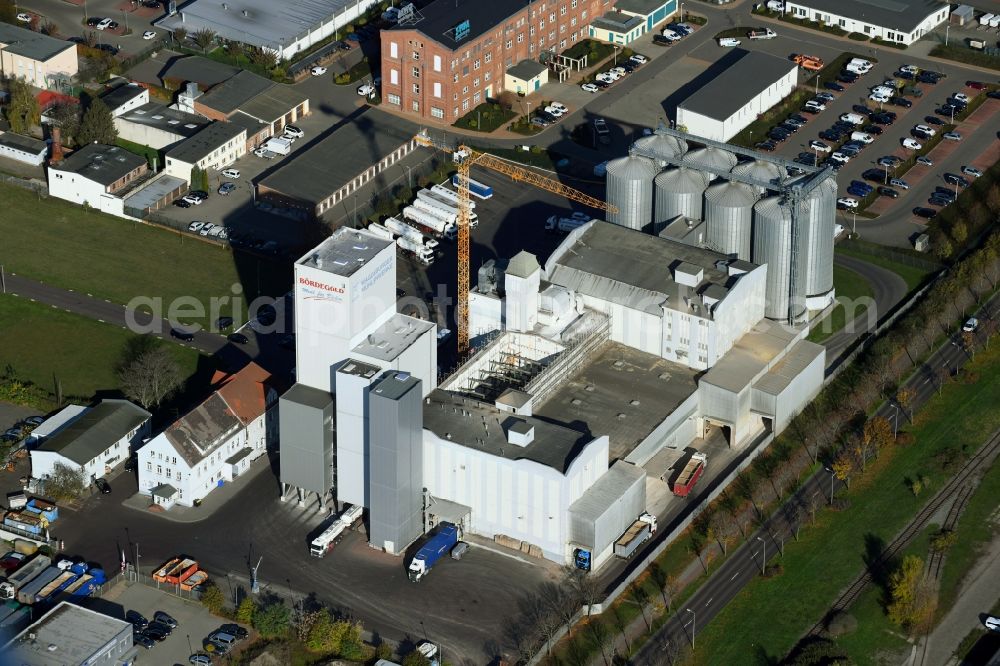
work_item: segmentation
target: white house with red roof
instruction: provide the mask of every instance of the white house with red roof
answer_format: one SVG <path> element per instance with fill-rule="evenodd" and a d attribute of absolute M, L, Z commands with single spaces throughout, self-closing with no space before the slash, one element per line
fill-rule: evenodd
<path fill-rule="evenodd" d="M 277 405 L 279 394 L 270 374 L 253 362 L 233 375 L 218 374 L 216 378 L 216 390 L 203 402 L 153 438 L 138 451 L 138 476 L 140 493 L 149 494 L 153 504 L 169 509 L 176 504 L 191 506 L 217 488 L 245 473 L 253 461 L 262 456 L 277 441 L 277 409 L 271 409 Z"/>

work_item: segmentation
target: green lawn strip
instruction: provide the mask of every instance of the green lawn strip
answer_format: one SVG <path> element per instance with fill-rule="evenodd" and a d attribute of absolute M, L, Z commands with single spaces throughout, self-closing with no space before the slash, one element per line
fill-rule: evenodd
<path fill-rule="evenodd" d="M 54 394 L 54 375 L 61 383 L 65 399 L 88 401 L 99 391 L 114 391 L 120 388 L 115 369 L 119 362 L 126 342 L 133 334 L 117 326 L 106 324 L 9 294 L 0 296 L 0 344 L 0 368 L 12 368 L 19 382 L 30 382 L 47 393 L 50 401 Z M 192 348 L 169 344 L 169 348 L 181 366 L 183 377 L 194 376 L 209 360 Z"/>
<path fill-rule="evenodd" d="M 123 304 L 138 296 L 162 299 L 164 317 L 170 303 L 181 297 L 193 298 L 207 310 L 204 317 L 183 317 L 182 321 L 208 324 L 211 297 L 233 297 L 235 291 L 240 293 L 244 314 L 247 302 L 259 294 L 280 295 L 290 287 L 290 268 L 284 266 L 153 226 L 111 217 L 58 199 L 39 197 L 34 192 L 0 183 L 0 198 L 4 203 L 4 214 L 0 216 L 0 233 L 3 239 L 3 264 L 7 272 Z M 225 314 L 232 314 L 234 308 L 230 304 Z"/>
<path fill-rule="evenodd" d="M 817 323 L 808 336 L 809 340 L 818 343 L 823 341 L 842 329 L 846 324 L 846 310 L 844 306 L 844 301 L 853 301 L 866 297 L 871 298 L 873 294 L 871 287 L 861 275 L 840 265 L 834 264 L 833 268 L 834 286 L 836 291 L 838 303 L 826 318 Z M 859 315 L 865 310 L 855 310 L 855 316 Z"/>
<path fill-rule="evenodd" d="M 914 444 L 885 451 L 879 460 L 870 465 L 867 474 L 854 480 L 851 489 L 843 494 L 852 504 L 845 512 L 824 512 L 817 517 L 818 527 L 803 529 L 801 542 L 789 542 L 783 559 L 785 573 L 770 581 L 757 581 L 734 599 L 706 628 L 698 640 L 697 663 L 714 664 L 747 663 L 746 656 L 759 648 L 761 653 L 779 658 L 787 654 L 808 627 L 821 619 L 835 598 L 861 570 L 866 537 L 890 541 L 939 488 L 946 477 L 935 455 L 956 455 L 961 444 L 973 449 L 1000 425 L 1000 411 L 994 407 L 1000 400 L 1000 345 L 979 354 L 969 368 L 981 378 L 975 384 L 951 383 L 919 412 L 916 425 L 907 428 L 914 437 Z M 908 488 L 907 479 L 925 475 L 930 481 L 928 489 L 916 498 Z"/>
<path fill-rule="evenodd" d="M 959 62 L 993 69 L 1000 70 L 1000 57 L 989 55 L 983 52 L 973 50 L 965 47 L 949 46 L 938 44 L 931 50 L 930 55 L 934 57 L 939 57 Z"/>
<path fill-rule="evenodd" d="M 920 286 L 931 271 L 921 267 L 902 263 L 887 257 L 872 254 L 853 248 L 837 246 L 836 252 L 840 254 L 855 258 L 880 267 L 897 274 L 906 282 L 908 289 L 912 291 Z"/>

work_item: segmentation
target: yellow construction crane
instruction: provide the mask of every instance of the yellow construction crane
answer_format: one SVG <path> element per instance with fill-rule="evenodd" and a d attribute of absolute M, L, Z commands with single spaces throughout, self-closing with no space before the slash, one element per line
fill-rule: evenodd
<path fill-rule="evenodd" d="M 457 166 L 459 210 L 457 229 L 458 261 L 458 305 L 456 314 L 458 349 L 460 357 L 469 350 L 470 233 L 470 193 L 469 188 L 470 170 L 473 165 L 482 166 L 508 176 L 513 180 L 531 185 L 595 209 L 616 213 L 618 208 L 600 199 L 591 196 L 531 170 L 489 154 L 461 145 L 456 148 L 434 141 L 425 130 L 414 137 L 418 144 L 452 153 Z"/>

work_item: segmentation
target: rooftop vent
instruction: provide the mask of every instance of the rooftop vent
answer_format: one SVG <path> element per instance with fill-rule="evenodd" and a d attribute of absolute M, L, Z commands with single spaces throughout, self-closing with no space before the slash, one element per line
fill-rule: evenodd
<path fill-rule="evenodd" d="M 406 372 L 399 372 L 395 374 L 395 379 L 402 382 L 410 379 L 412 373 Z"/>

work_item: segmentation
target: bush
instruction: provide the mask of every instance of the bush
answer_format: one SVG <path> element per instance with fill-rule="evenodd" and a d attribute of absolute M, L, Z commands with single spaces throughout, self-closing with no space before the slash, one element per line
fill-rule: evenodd
<path fill-rule="evenodd" d="M 257 606 L 254 600 L 250 597 L 245 597 L 240 603 L 236 611 L 235 620 L 242 624 L 252 625 L 254 616 L 257 610 Z"/>
<path fill-rule="evenodd" d="M 863 33 L 855 32 L 851 32 L 848 36 L 848 38 L 854 41 L 864 42 L 869 41 L 870 37 Z"/>
<path fill-rule="evenodd" d="M 852 615 L 844 611 L 835 611 L 828 619 L 825 626 L 828 634 L 832 637 L 838 637 L 852 633 L 857 630 L 858 624 L 857 619 Z"/>
<path fill-rule="evenodd" d="M 221 613 L 223 606 L 225 602 L 225 598 L 220 588 L 215 583 L 209 582 L 202 593 L 201 598 L 202 605 L 211 613 L 217 615 Z"/>
<path fill-rule="evenodd" d="M 254 613 L 253 627 L 267 640 L 283 637 L 287 634 L 291 622 L 290 611 L 282 602 L 278 601 L 269 604 Z"/>
<path fill-rule="evenodd" d="M 342 73 L 335 76 L 335 83 L 339 85 L 344 85 L 350 83 L 350 75 L 347 73 Z"/>

